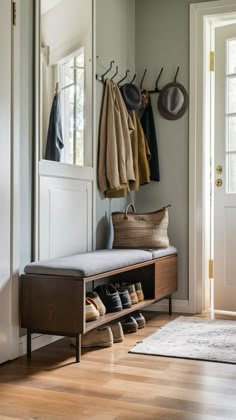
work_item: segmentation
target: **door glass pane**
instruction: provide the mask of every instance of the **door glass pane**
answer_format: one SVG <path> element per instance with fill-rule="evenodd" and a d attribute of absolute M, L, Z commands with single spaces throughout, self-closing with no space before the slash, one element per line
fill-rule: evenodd
<path fill-rule="evenodd" d="M 236 73 L 236 39 L 232 39 L 227 41 L 228 47 L 228 67 L 227 71 L 229 75 L 230 74 Z"/>
<path fill-rule="evenodd" d="M 73 67 L 74 62 L 73 58 L 63 64 L 63 81 L 62 79 L 63 84 L 61 87 L 67 86 L 68 85 L 74 82 L 74 78 Z"/>
<path fill-rule="evenodd" d="M 228 193 L 236 193 L 236 154 L 229 154 L 227 160 L 228 168 L 227 172 L 228 176 L 227 185 Z"/>
<path fill-rule="evenodd" d="M 74 156 L 74 86 L 70 86 L 61 92 L 61 105 L 62 123 L 62 127 L 64 142 L 65 147 L 62 149 L 61 160 L 62 162 L 71 164 L 75 163 L 73 158 Z"/>
<path fill-rule="evenodd" d="M 230 113 L 235 113 L 236 111 L 236 77 L 232 77 L 234 78 L 228 78 L 227 87 L 227 91 L 228 107 L 227 112 Z"/>
<path fill-rule="evenodd" d="M 231 116 L 226 118 L 227 130 L 227 134 L 226 132 L 227 138 L 227 150 L 230 151 L 236 151 L 236 116 Z"/>
<path fill-rule="evenodd" d="M 84 125 L 85 115 L 85 97 L 84 99 L 85 85 L 84 52 L 83 50 L 76 58 L 76 123 L 76 148 L 75 152 L 76 154 L 75 163 L 82 166 L 84 163 L 84 129 L 85 123 Z"/>

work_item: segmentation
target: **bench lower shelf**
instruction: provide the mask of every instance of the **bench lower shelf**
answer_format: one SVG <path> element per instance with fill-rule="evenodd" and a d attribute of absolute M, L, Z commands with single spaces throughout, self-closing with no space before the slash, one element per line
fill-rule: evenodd
<path fill-rule="evenodd" d="M 99 317 L 99 319 L 89 322 L 86 323 L 86 332 L 87 332 L 102 325 L 106 324 L 115 320 L 123 317 L 135 311 L 137 311 L 143 308 L 156 302 L 158 300 L 154 299 L 147 299 L 143 301 L 136 304 L 132 305 L 132 307 L 127 309 L 124 309 L 118 312 L 111 312 Z M 169 297 L 166 298 L 170 299 Z"/>
<path fill-rule="evenodd" d="M 108 323 L 123 317 L 137 310 L 141 310 L 141 309 L 159 301 L 155 299 L 148 299 L 138 303 L 134 305 L 130 308 L 117 312 L 109 313 L 102 316 L 97 320 L 92 322 L 86 323 L 85 332 L 91 331 L 91 330 L 100 326 Z M 80 362 L 81 354 L 81 334 L 77 334 L 60 331 L 52 331 L 36 329 L 31 329 L 27 328 L 27 358 L 31 358 L 31 334 L 36 333 L 63 336 L 72 337 L 76 337 L 76 363 Z M 171 295 L 162 298 L 159 300 L 165 299 L 169 299 L 169 315 L 173 314 L 172 313 L 172 299 Z"/>

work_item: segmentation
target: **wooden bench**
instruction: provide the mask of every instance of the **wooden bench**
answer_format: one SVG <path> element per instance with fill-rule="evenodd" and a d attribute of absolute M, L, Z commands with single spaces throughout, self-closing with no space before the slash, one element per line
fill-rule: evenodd
<path fill-rule="evenodd" d="M 163 249 L 146 251 L 140 250 L 103 250 L 28 264 L 25 268 L 25 274 L 21 276 L 21 300 L 20 304 L 21 314 L 21 326 L 27 329 L 27 357 L 31 357 L 31 333 L 37 333 L 64 336 L 76 338 L 76 362 L 80 362 L 81 345 L 80 336 L 94 328 L 108 323 L 165 298 L 169 298 L 169 313 L 172 313 L 171 296 L 177 289 L 177 250 L 173 247 Z M 136 282 L 141 282 L 145 300 L 134 305 L 128 309 L 103 315 L 98 320 L 86 323 L 85 314 L 85 306 L 86 288 L 95 288 L 95 282 L 100 284 L 109 281 L 113 283 L 121 281 Z"/>

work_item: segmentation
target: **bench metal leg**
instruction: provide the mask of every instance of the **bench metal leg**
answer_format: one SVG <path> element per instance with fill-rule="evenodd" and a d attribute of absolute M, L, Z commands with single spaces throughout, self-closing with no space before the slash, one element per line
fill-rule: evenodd
<path fill-rule="evenodd" d="M 80 362 L 81 354 L 81 337 L 79 333 L 76 337 L 76 363 Z"/>
<path fill-rule="evenodd" d="M 168 301 L 169 299 L 169 315 L 172 315 L 172 296 L 169 296 Z"/>
<path fill-rule="evenodd" d="M 29 329 L 27 329 L 27 358 L 31 358 L 31 330 Z"/>

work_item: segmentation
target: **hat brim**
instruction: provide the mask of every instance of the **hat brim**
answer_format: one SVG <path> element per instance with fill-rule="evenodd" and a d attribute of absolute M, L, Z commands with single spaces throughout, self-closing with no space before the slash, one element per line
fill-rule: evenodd
<path fill-rule="evenodd" d="M 163 118 L 167 119 L 168 120 L 176 120 L 182 117 L 186 111 L 188 107 L 189 101 L 188 95 L 184 86 L 177 82 L 173 82 L 168 84 L 162 89 L 160 94 L 158 98 L 158 102 L 157 103 L 158 109 Z M 179 88 L 183 95 L 184 99 L 183 105 L 182 106 L 180 110 L 175 114 L 170 111 L 164 106 L 163 99 L 167 91 L 170 87 L 175 87 Z"/>

